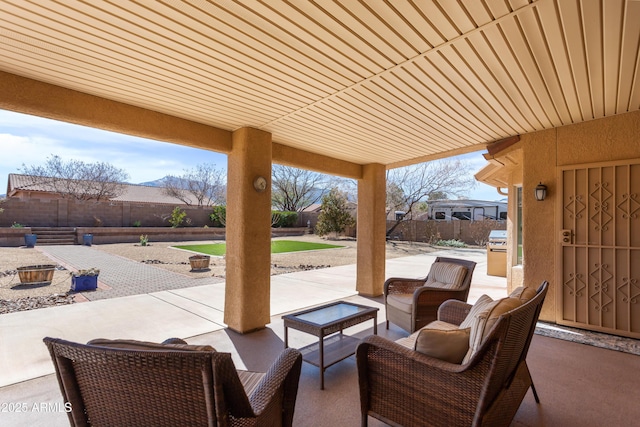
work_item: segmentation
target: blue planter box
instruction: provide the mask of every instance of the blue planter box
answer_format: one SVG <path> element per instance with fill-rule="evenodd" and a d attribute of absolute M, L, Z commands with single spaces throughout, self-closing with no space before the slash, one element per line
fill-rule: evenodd
<path fill-rule="evenodd" d="M 92 276 L 72 276 L 71 291 L 75 291 L 77 292 L 81 291 L 96 290 L 97 286 L 98 275 Z"/>

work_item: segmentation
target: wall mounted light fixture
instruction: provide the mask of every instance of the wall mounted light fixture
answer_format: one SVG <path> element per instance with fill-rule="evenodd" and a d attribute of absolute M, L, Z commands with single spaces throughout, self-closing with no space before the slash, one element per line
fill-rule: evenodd
<path fill-rule="evenodd" d="M 543 184 L 540 182 L 541 183 L 537 185 L 535 189 L 535 197 L 537 201 L 542 201 L 546 198 L 547 192 L 547 186 Z"/>
<path fill-rule="evenodd" d="M 253 184 L 254 188 L 257 192 L 261 192 L 265 191 L 267 186 L 267 182 L 265 178 L 261 176 L 257 176 L 254 180 Z"/>

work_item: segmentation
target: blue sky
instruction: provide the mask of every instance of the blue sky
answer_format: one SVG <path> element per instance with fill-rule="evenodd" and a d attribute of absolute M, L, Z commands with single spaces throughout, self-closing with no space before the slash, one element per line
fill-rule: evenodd
<path fill-rule="evenodd" d="M 223 154 L 186 147 L 180 145 L 139 138 L 8 111 L 0 110 L 0 194 L 6 193 L 8 173 L 21 173 L 22 165 L 33 166 L 43 165 L 49 156 L 58 154 L 63 160 L 74 159 L 89 163 L 103 161 L 125 170 L 130 176 L 129 182 L 138 183 L 156 180 L 168 175 L 182 175 L 185 171 L 201 163 L 214 163 L 217 168 L 226 169 L 227 157 Z M 498 200 L 503 199 L 493 187 L 478 183 L 475 188 L 469 192 L 469 199 Z M 460 156 L 471 162 L 474 173 L 487 164 L 481 152 Z"/>

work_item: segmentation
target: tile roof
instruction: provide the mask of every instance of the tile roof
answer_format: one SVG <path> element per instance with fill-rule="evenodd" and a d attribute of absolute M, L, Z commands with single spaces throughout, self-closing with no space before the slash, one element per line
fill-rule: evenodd
<path fill-rule="evenodd" d="M 128 202 L 143 203 L 172 204 L 177 204 L 182 205 L 186 203 L 176 198 L 166 195 L 163 187 L 157 187 L 132 184 L 127 184 L 124 184 L 124 192 L 120 195 L 109 200 Z M 11 197 L 20 191 L 38 192 L 45 193 L 55 193 L 54 189 L 49 180 L 50 178 L 19 174 L 9 174 L 7 192 L 7 197 Z M 192 198 L 191 198 L 193 206 L 198 203 Z"/>

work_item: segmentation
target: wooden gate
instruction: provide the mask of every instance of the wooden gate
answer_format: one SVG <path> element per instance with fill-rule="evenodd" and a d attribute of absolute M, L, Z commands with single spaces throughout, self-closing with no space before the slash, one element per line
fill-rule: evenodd
<path fill-rule="evenodd" d="M 564 167 L 559 170 L 559 188 L 562 202 L 561 217 L 557 222 L 559 226 L 558 235 L 561 242 L 558 295 L 558 323 L 617 335 L 640 338 L 640 159 L 631 161 Z"/>

